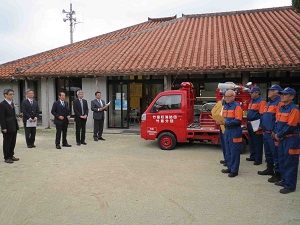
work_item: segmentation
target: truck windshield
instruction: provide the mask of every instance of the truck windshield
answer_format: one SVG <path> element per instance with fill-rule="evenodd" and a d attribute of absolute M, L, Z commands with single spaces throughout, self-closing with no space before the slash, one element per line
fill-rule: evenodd
<path fill-rule="evenodd" d="M 169 110 L 180 109 L 181 107 L 181 95 L 177 95 L 179 94 L 175 95 L 170 95 L 162 96 L 156 101 L 151 110 L 151 112 L 157 112 L 163 110 Z"/>

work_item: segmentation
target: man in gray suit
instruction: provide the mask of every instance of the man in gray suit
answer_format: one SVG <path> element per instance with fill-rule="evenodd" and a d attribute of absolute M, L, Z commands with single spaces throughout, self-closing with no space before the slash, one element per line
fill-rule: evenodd
<path fill-rule="evenodd" d="M 105 117 L 104 112 L 108 110 L 107 109 L 108 105 L 106 105 L 104 100 L 101 99 L 101 93 L 100 91 L 96 91 L 95 94 L 96 99 L 92 100 L 91 103 L 91 110 L 93 111 L 94 127 L 94 141 L 102 140 L 102 141 L 106 140 L 102 137 L 103 130 L 104 118 Z"/>

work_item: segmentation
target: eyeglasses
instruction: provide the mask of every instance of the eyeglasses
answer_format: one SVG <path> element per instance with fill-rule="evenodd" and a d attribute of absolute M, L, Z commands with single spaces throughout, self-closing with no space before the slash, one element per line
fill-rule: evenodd
<path fill-rule="evenodd" d="M 8 93 L 7 95 L 13 96 L 15 94 L 13 93 Z"/>

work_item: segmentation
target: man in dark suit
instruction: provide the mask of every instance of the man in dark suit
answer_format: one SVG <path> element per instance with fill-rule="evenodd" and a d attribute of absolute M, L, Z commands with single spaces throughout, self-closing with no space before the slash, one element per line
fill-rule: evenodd
<path fill-rule="evenodd" d="M 66 147 L 70 147 L 72 146 L 68 144 L 66 137 L 67 139 L 67 130 L 69 122 L 70 114 L 69 106 L 68 105 L 66 101 L 65 103 L 65 92 L 60 91 L 59 96 L 59 100 L 53 103 L 53 106 L 51 112 L 54 117 L 54 123 L 56 126 L 56 138 L 55 142 L 56 146 L 57 149 L 61 149 L 60 143 L 61 137 L 61 133 L 62 135 L 62 146 Z"/>
<path fill-rule="evenodd" d="M 94 141 L 103 140 L 103 141 L 106 140 L 102 137 L 104 120 L 104 112 L 107 111 L 107 105 L 106 105 L 104 100 L 101 99 L 101 93 L 100 91 L 96 91 L 95 94 L 96 99 L 92 100 L 91 103 L 91 110 L 93 111 L 94 127 Z"/>
<path fill-rule="evenodd" d="M 73 103 L 73 107 L 75 115 L 76 131 L 76 141 L 78 146 L 82 145 L 80 144 L 86 145 L 87 143 L 85 142 L 86 124 L 88 113 L 88 105 L 86 100 L 84 98 L 83 100 L 84 94 L 82 90 L 78 90 L 77 93 L 77 97 L 78 97 Z"/>
<path fill-rule="evenodd" d="M 26 92 L 26 95 L 27 99 L 23 100 L 22 105 L 23 120 L 25 131 L 25 136 L 28 149 L 29 148 L 35 148 L 36 146 L 34 145 L 36 132 L 36 126 L 27 126 L 28 123 L 36 123 L 39 113 L 39 109 L 38 104 L 36 100 L 34 100 L 34 91 L 30 89 L 29 88 Z"/>
<path fill-rule="evenodd" d="M 4 96 L 5 100 L 0 103 L 0 120 L 1 130 L 3 134 L 3 149 L 4 159 L 6 163 L 12 163 L 19 160 L 19 158 L 14 157 L 14 150 L 16 142 L 17 132 L 19 128 L 18 123 L 16 117 L 15 108 L 13 102 L 14 91 L 11 89 L 5 89 L 4 92 Z"/>

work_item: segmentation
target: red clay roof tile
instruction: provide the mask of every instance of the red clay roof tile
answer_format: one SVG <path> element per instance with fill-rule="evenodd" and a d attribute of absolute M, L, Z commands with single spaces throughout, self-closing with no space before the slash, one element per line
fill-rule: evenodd
<path fill-rule="evenodd" d="M 277 8 L 195 15 L 184 15 L 180 18 L 173 17 L 161 18 L 148 18 L 148 22 L 140 24 L 117 31 L 28 57 L 0 65 L 0 77 L 6 77 L 42 76 L 85 75 L 95 76 L 104 75 L 147 74 L 196 73 L 202 73 L 220 71 L 233 71 L 269 69 L 300 69 L 300 15 L 291 7 L 281 7 Z"/>

